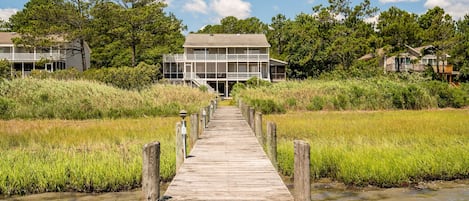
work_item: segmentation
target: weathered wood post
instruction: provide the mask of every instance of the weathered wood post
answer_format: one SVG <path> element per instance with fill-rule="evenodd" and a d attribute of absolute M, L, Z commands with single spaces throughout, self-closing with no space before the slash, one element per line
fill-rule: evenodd
<path fill-rule="evenodd" d="M 180 122 L 179 122 L 177 123 L 176 124 L 176 172 L 177 172 L 184 161 L 184 151 L 182 135 L 182 127 Z"/>
<path fill-rule="evenodd" d="M 261 145 L 261 147 L 264 143 L 264 138 L 262 132 L 262 113 L 260 112 L 255 112 L 255 123 L 254 127 L 255 129 L 255 134 L 258 140 Z"/>
<path fill-rule="evenodd" d="M 211 101 L 209 106 L 210 108 L 210 120 L 212 120 L 215 108 L 214 103 L 214 101 Z"/>
<path fill-rule="evenodd" d="M 150 201 L 157 201 L 160 196 L 160 142 L 154 142 L 144 145 L 143 150 L 143 158 L 142 181 L 142 189 L 145 200 Z"/>
<path fill-rule="evenodd" d="M 245 116 L 244 116 L 249 126 L 250 122 L 249 116 L 250 106 L 246 105 L 244 105 L 244 108 Z"/>
<path fill-rule="evenodd" d="M 200 116 L 199 121 L 200 121 L 199 126 L 199 132 L 198 136 L 201 136 L 205 128 L 205 117 L 204 108 L 202 108 L 200 109 L 199 118 Z"/>
<path fill-rule="evenodd" d="M 268 122 L 267 125 L 267 130 L 266 141 L 267 147 L 266 145 L 267 153 L 269 156 L 273 165 L 276 169 L 278 169 L 277 156 L 277 140 L 276 127 L 276 123 L 274 122 Z"/>
<path fill-rule="evenodd" d="M 191 139 L 191 147 L 193 148 L 198 138 L 199 129 L 198 122 L 198 114 L 196 113 L 194 114 L 192 114 L 190 118 L 191 126 L 191 131 L 190 135 Z"/>
<path fill-rule="evenodd" d="M 295 201 L 311 201 L 311 195 L 310 172 L 310 146 L 307 142 L 299 140 L 295 140 L 294 143 L 294 192 Z"/>
<path fill-rule="evenodd" d="M 210 113 L 211 115 L 210 106 L 209 104 L 207 107 L 206 105 L 206 112 L 207 110 L 206 114 L 206 118 L 207 116 L 206 121 L 206 127 L 208 125 L 208 121 L 209 123 L 211 119 Z"/>
<path fill-rule="evenodd" d="M 255 109 L 252 107 L 250 107 L 249 112 L 249 124 L 252 130 L 255 131 Z"/>

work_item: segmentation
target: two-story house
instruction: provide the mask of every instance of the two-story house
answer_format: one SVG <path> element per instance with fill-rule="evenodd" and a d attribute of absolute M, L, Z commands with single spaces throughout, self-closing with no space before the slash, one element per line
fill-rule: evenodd
<path fill-rule="evenodd" d="M 206 85 L 209 89 L 219 93 L 226 97 L 230 96 L 230 92 L 234 84 L 240 82 L 242 83 L 253 77 L 268 81 L 281 81 L 286 79 L 285 62 L 279 60 L 271 59 L 269 55 L 269 50 L 270 46 L 264 34 L 189 34 L 186 38 L 184 45 L 184 54 L 163 55 L 163 77 L 171 82 L 178 82 L 192 84 L 197 86 Z"/>
<path fill-rule="evenodd" d="M 19 34 L 12 32 L 0 32 L 0 60 L 5 59 L 9 61 L 12 65 L 12 71 L 20 72 L 22 76 L 26 76 L 33 70 L 43 70 L 52 72 L 56 70 L 66 69 L 73 67 L 80 71 L 83 71 L 84 65 L 83 67 L 82 56 L 80 52 L 71 49 L 78 44 L 64 41 L 59 45 L 50 47 L 30 47 L 13 44 L 13 38 L 20 37 Z M 90 48 L 85 45 L 85 62 L 88 67 L 90 64 Z"/>

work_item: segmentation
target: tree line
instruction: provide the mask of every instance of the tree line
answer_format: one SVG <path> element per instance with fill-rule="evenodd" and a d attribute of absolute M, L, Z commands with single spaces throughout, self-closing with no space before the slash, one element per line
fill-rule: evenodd
<path fill-rule="evenodd" d="M 311 13 L 301 13 L 290 19 L 282 14 L 275 15 L 268 24 L 255 17 L 240 19 L 233 17 L 222 18 L 220 24 L 208 25 L 196 33 L 262 33 L 266 35 L 271 46 L 271 56 L 289 62 L 288 75 L 292 78 L 318 77 L 326 73 L 343 72 L 359 76 L 367 76 L 383 73 L 377 59 L 369 61 L 359 61 L 358 58 L 369 53 L 377 53 L 380 48 L 390 55 L 405 51 L 406 45 L 414 47 L 433 44 L 438 54 L 450 54 L 449 60 L 460 72 L 459 81 L 469 81 L 469 14 L 456 21 L 440 7 L 429 9 L 426 13 L 419 15 L 394 7 L 380 13 L 376 23 L 367 22 L 368 19 L 377 15 L 379 10 L 371 5 L 370 0 L 366 0 L 352 4 L 352 0 L 329 0 L 328 5 L 313 6 Z M 75 48 L 77 52 L 82 53 L 85 41 L 92 48 L 92 67 L 97 68 L 105 67 L 134 66 L 141 62 L 156 64 L 161 62 L 162 54 L 183 52 L 182 45 L 185 39 L 182 33 L 187 27 L 173 13 L 166 13 L 163 9 L 167 6 L 164 1 L 148 0 L 30 0 L 23 10 L 12 16 L 6 26 L 11 30 L 24 35 L 18 43 L 38 45 L 48 45 L 54 41 L 44 39 L 46 35 L 58 35 L 70 40 L 77 40 L 80 47 Z"/>

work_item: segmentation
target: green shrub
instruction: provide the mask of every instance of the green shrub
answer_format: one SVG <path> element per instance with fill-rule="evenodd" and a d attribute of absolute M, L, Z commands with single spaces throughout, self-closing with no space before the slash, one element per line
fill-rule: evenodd
<path fill-rule="evenodd" d="M 266 81 L 257 77 L 253 77 L 249 79 L 246 82 L 246 86 L 251 87 L 256 87 L 267 86 L 271 86 L 271 84 L 273 84 L 268 81 Z"/>
<path fill-rule="evenodd" d="M 297 102 L 295 98 L 288 98 L 286 101 L 289 107 L 293 107 L 296 106 Z"/>
<path fill-rule="evenodd" d="M 312 98 L 310 104 L 309 104 L 306 106 L 307 110 L 314 111 L 315 111 L 323 110 L 325 104 L 325 100 L 321 97 L 320 96 L 316 96 Z"/>
<path fill-rule="evenodd" d="M 0 97 L 0 118 L 6 119 L 10 118 L 12 110 L 13 112 L 15 106 L 14 101 L 13 101 L 10 99 L 2 97 Z"/>
<path fill-rule="evenodd" d="M 253 106 L 257 111 L 261 111 L 264 114 L 283 113 L 286 111 L 284 107 L 279 104 L 275 103 L 274 100 L 268 99 L 265 100 L 261 99 L 254 99 L 249 102 L 249 105 Z"/>
<path fill-rule="evenodd" d="M 6 79 L 11 77 L 11 65 L 9 61 L 5 59 L 1 60 L 0 61 L 0 82 L 2 79 Z"/>
<path fill-rule="evenodd" d="M 199 90 L 203 92 L 208 92 L 208 87 L 206 85 L 202 85 L 198 87 Z"/>

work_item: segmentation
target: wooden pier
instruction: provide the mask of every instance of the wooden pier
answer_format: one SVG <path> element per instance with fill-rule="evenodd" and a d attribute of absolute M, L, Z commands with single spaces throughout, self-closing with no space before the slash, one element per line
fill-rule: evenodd
<path fill-rule="evenodd" d="M 248 124 L 243 118 L 238 108 L 234 107 L 220 107 L 216 111 L 206 130 L 202 134 L 192 150 L 189 157 L 183 163 L 167 190 L 164 196 L 165 200 L 202 200 L 206 201 L 225 200 L 283 200 L 281 201 L 293 200 L 292 196 L 263 150 L 257 139 Z"/>

